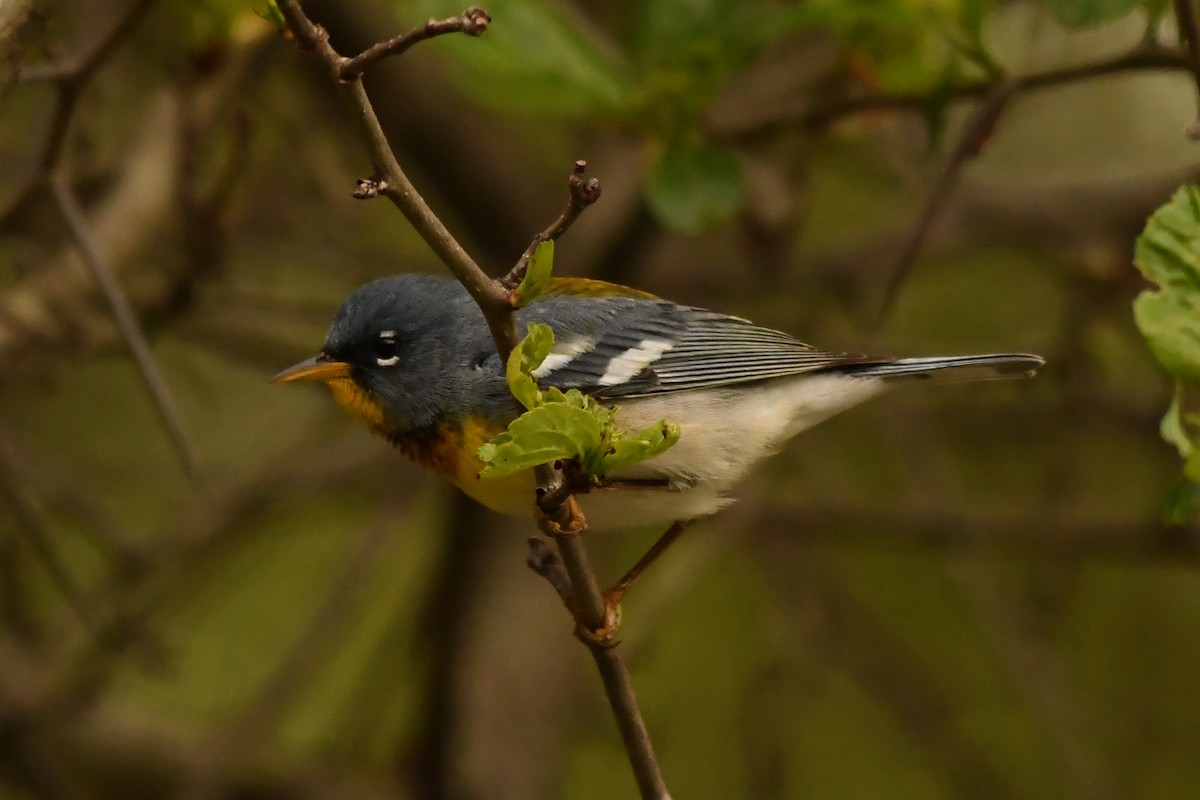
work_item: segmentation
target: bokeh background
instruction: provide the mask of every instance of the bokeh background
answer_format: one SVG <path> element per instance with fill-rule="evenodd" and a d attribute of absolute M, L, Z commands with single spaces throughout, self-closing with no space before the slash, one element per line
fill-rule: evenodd
<path fill-rule="evenodd" d="M 1069 72 L 1159 43 L 1177 54 L 1173 17 L 1158 3 L 1069 0 L 751 0 L 496 0 L 486 37 L 443 37 L 372 68 L 366 82 L 403 164 L 466 246 L 493 271 L 505 270 L 563 206 L 571 163 L 585 157 L 605 192 L 558 245 L 557 273 L 615 279 L 674 299 L 742 315 L 831 349 L 916 354 L 1022 350 L 1044 354 L 1048 365 L 1034 381 L 904 389 L 807 432 L 741 489 L 739 505 L 689 533 L 625 602 L 624 649 L 675 798 L 1194 798 L 1200 790 L 1200 544 L 1195 527 L 1165 527 L 1159 514 L 1181 468 L 1156 428 L 1172 391 L 1133 325 L 1129 303 L 1143 285 L 1131 262 L 1132 243 L 1150 213 L 1196 172 L 1196 88 L 1178 57 L 1088 75 Z M 316 351 L 338 302 L 365 279 L 442 268 L 391 205 L 350 198 L 370 164 L 326 76 L 244 3 L 104 0 L 24 1 L 3 11 L 34 9 L 33 23 L 6 38 L 0 113 L 0 797 L 23 798 L 595 798 L 632 796 L 635 788 L 595 672 L 554 592 L 524 565 L 531 525 L 479 510 L 342 416 L 321 388 L 268 385 L 273 372 Z M 51 173 L 82 208 L 88 234 L 136 312 L 201 477 L 192 481 L 43 177 Z M 305 4 L 347 54 L 458 5 L 360 0 Z M 647 530 L 590 541 L 600 575 L 615 578 L 657 535 Z M 999 106 L 987 92 L 994 75 L 1062 75 Z M 93 71 L 72 70 L 120 25 Z M 54 121 L 60 97 L 76 97 L 67 127 Z M 45 80 L 56 64 L 88 80 Z"/>

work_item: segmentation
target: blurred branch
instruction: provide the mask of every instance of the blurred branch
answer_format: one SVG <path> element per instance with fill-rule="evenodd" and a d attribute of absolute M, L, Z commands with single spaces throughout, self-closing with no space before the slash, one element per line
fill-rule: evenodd
<path fill-rule="evenodd" d="M 1200 139 L 1200 27 L 1198 27 L 1197 16 L 1194 0 L 1173 0 L 1177 24 L 1182 42 L 1186 46 L 1188 67 L 1192 75 L 1197 97 L 1197 117 L 1188 128 L 1188 136 L 1193 139 Z"/>
<path fill-rule="evenodd" d="M 903 549 L 931 549 L 952 552 L 983 547 L 1035 559 L 1153 562 L 1160 561 L 1200 565 L 1200 531 L 1193 528 L 1163 528 L 1154 520 L 1133 521 L 996 514 L 969 515 L 944 511 L 900 510 L 878 511 L 864 508 L 857 502 L 785 508 L 777 505 L 764 507 L 762 525 L 771 529 L 800 529 L 806 533 L 795 540 L 799 544 L 822 546 L 864 546 Z"/>
<path fill-rule="evenodd" d="M 195 132 L 178 132 L 192 112 L 180 109 L 177 94 L 164 89 L 142 103 L 145 109 L 124 161 L 115 168 L 116 182 L 91 209 L 90 235 L 105 262 L 120 273 L 118 280 L 134 266 L 131 257 L 162 225 L 174 207 L 171 200 L 193 191 L 178 183 L 192 176 L 180 164 L 189 157 L 179 151 L 184 144 L 211 140 L 211 128 L 220 122 L 229 98 L 242 97 L 257 80 L 267 39 L 261 36 L 240 41 L 226 53 L 218 72 L 211 74 L 204 94 L 186 96 L 203 110 L 189 125 Z M 99 286 L 71 247 L 65 247 L 59 257 L 50 259 L 0 296 L 0 366 L 11 375 L 22 369 L 50 370 L 57 362 L 50 356 L 92 353 L 119 346 L 120 335 L 109 316 L 94 312 Z M 171 262 L 162 260 L 165 282 L 129 298 L 145 323 L 160 325 L 184 311 L 194 283 L 211 272 L 212 265 L 197 256 L 176 272 L 166 271 Z M 229 198 L 229 181 L 221 175 L 208 193 L 199 195 L 194 203 L 212 222 Z M 232 172 L 241 157 L 240 138 L 236 138 L 224 174 Z M 205 225 L 207 252 L 211 254 L 214 237 L 211 225 Z M 185 223 L 197 221 L 184 202 Z"/>
<path fill-rule="evenodd" d="M 1046 622 L 1013 619 L 1019 611 L 1028 610 L 1029 614 L 1045 613 L 1034 598 L 1014 597 L 1002 591 L 993 560 L 971 559 L 949 563 L 950 570 L 967 601 L 976 608 L 981 628 L 996 654 L 996 659 L 1005 671 L 1011 691 L 1022 700 L 1025 711 L 1036 723 L 1035 728 L 1049 746 L 1047 760 L 1063 775 L 1065 796 L 1107 800 L 1116 796 L 1114 788 L 1119 785 L 1107 762 L 1088 747 L 1088 738 L 1074 718 L 1070 692 L 1076 682 L 1064 674 L 1064 666 L 1040 634 Z"/>
<path fill-rule="evenodd" d="M 288 713 L 311 685 L 319 670 L 329 659 L 339 640 L 359 617 L 356 611 L 363 601 L 363 594 L 370 585 L 369 578 L 378 563 L 378 557 L 392 529 L 381 517 L 370 526 L 321 602 L 311 612 L 307 622 L 287 652 L 282 655 L 255 695 L 243 704 L 235 718 L 222 726 L 209 738 L 209 754 L 185 798 L 220 798 L 226 777 L 270 744 L 272 731 L 278 730 Z"/>
<path fill-rule="evenodd" d="M 793 634 L 785 639 L 796 648 L 802 641 L 819 647 L 834 667 L 841 670 L 870 696 L 912 743 L 922 749 L 931 764 L 941 769 L 952 788 L 949 795 L 994 800 L 1013 800 L 1027 796 L 987 749 L 978 745 L 959 723 L 959 709 L 954 695 L 931 674 L 926 662 L 855 597 L 850 587 L 835 577 L 836 570 L 807 553 L 799 554 L 791 537 L 762 536 L 757 549 L 758 559 L 778 598 L 792 610 L 792 619 L 811 620 L 803 640 Z M 785 529 L 765 525 L 755 529 L 775 533 Z"/>
<path fill-rule="evenodd" d="M 60 161 L 79 97 L 98 70 L 137 25 L 154 0 L 133 0 L 111 29 L 76 60 L 59 65 L 29 68 L 23 75 L 24 80 L 48 80 L 54 82 L 58 94 L 49 130 L 38 160 L 38 169 L 7 210 L 0 217 L 0 230 L 6 230 L 12 217 L 23 208 L 36 193 L 50 181 L 52 172 Z"/>
<path fill-rule="evenodd" d="M 1001 78 L 997 80 L 968 121 L 946 160 L 919 217 L 913 227 L 899 257 L 886 278 L 882 300 L 875 319 L 875 329 L 879 328 L 886 319 L 892 308 L 895 300 L 941 211 L 954 189 L 965 164 L 980 153 L 993 131 L 1015 90 L 1013 80 Z"/>
<path fill-rule="evenodd" d="M 18 79 L 26 51 L 39 39 L 47 23 L 58 7 L 58 0 L 10 0 L 0 4 L 0 105 L 6 99 L 9 92 Z"/>
<path fill-rule="evenodd" d="M 88 267 L 106 299 L 121 334 L 167 431 L 191 479 L 196 486 L 202 486 L 201 474 L 173 401 L 130 305 L 94 240 L 83 214 L 63 178 L 55 178 L 51 185 L 52 195 Z"/>
<path fill-rule="evenodd" d="M 23 531 L 30 548 L 38 557 L 52 582 L 79 620 L 89 632 L 95 632 L 95 623 L 90 606 L 86 603 L 79 585 L 56 549 L 50 530 L 35 500 L 27 494 L 18 474 L 17 460 L 7 431 L 0 429 L 0 496 L 4 497 L 11 509 L 19 530 Z"/>
<path fill-rule="evenodd" d="M 720 132 L 722 136 L 735 139 L 756 136 L 782 126 L 799 126 L 809 129 L 820 129 L 844 118 L 871 111 L 900 111 L 926 113 L 934 99 L 929 93 L 903 92 L 876 92 L 841 98 L 815 105 L 808 101 L 788 107 L 783 107 L 752 123 L 740 125 L 737 129 Z M 1183 50 L 1152 45 L 1143 45 L 1128 53 L 1111 59 L 1098 60 L 1021 75 L 1010 76 L 1013 94 L 1018 95 L 1056 88 L 1101 77 L 1125 73 L 1191 70 L 1189 54 Z M 982 98 L 994 89 L 996 79 L 986 78 L 938 90 L 937 97 L 943 101 L 960 101 Z"/>

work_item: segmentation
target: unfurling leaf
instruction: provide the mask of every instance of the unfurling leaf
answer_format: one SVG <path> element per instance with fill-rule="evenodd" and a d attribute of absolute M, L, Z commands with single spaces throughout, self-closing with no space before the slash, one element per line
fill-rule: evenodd
<path fill-rule="evenodd" d="M 531 255 L 527 266 L 525 275 L 511 296 L 514 308 L 522 308 L 528 305 L 542 295 L 549 286 L 552 276 L 555 244 L 553 240 L 546 240 L 539 243 Z"/>
<path fill-rule="evenodd" d="M 537 406 L 541 394 L 531 373 L 540 366 L 552 349 L 554 341 L 553 331 L 549 326 L 541 323 L 530 323 L 526 336 L 510 354 L 506 366 L 506 379 L 512 394 L 526 409 L 531 410 Z"/>

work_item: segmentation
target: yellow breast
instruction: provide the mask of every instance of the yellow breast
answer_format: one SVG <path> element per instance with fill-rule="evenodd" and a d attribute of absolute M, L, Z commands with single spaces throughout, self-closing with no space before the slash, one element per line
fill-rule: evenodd
<path fill-rule="evenodd" d="M 433 430 L 414 435 L 399 435 L 381 405 L 376 402 L 349 377 L 327 380 L 336 403 L 351 417 L 378 435 L 391 441 L 408 457 L 454 484 L 476 501 L 500 513 L 517 516 L 532 516 L 535 506 L 535 483 L 532 470 L 497 479 L 480 479 L 479 473 L 483 466 L 477 455 L 478 448 L 503 430 L 502 426 L 468 420 L 461 424 L 441 423 Z"/>

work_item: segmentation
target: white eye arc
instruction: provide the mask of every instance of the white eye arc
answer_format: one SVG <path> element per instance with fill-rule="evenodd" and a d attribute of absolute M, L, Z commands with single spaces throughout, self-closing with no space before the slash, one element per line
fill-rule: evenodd
<path fill-rule="evenodd" d="M 398 363 L 400 359 L 397 342 L 395 340 L 396 332 L 390 330 L 380 331 L 379 338 L 375 343 L 374 352 L 378 366 L 389 367 Z"/>

